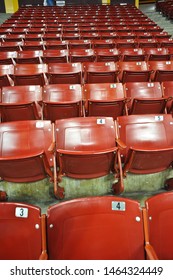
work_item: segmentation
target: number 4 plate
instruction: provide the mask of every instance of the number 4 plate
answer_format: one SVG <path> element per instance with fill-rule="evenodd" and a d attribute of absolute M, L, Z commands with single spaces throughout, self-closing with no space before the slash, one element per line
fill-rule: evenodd
<path fill-rule="evenodd" d="M 28 216 L 28 208 L 18 207 L 16 207 L 15 212 L 15 216 L 21 218 L 27 218 Z"/>
<path fill-rule="evenodd" d="M 126 206 L 125 202 L 116 201 L 112 201 L 112 210 L 117 211 L 125 211 L 126 210 Z"/>

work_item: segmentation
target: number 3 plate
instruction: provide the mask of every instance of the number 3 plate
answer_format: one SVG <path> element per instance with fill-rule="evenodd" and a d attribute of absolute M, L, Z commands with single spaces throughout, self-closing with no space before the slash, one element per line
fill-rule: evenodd
<path fill-rule="evenodd" d="M 27 218 L 28 216 L 28 208 L 16 207 L 15 212 L 15 216 L 21 218 Z"/>

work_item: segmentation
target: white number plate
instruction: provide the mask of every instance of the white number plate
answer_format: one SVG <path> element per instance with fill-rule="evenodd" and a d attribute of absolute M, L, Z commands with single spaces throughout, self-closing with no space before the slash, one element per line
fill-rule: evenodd
<path fill-rule="evenodd" d="M 21 218 L 27 218 L 28 216 L 28 208 L 16 207 L 15 212 L 15 216 Z"/>

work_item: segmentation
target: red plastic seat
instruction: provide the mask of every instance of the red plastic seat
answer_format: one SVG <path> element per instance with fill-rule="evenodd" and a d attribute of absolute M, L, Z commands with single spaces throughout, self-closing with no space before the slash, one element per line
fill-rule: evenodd
<path fill-rule="evenodd" d="M 92 45 L 93 49 L 96 49 L 100 48 L 98 49 L 102 48 L 100 49 L 104 48 L 109 49 L 107 48 L 112 49 L 116 48 L 115 47 L 115 43 L 114 40 L 110 39 L 101 39 L 99 40 L 94 40 L 92 41 Z"/>
<path fill-rule="evenodd" d="M 11 80 L 10 75 L 14 73 L 14 66 L 13 64 L 5 65 L 1 64 L 3 65 L 0 64 L 0 88 L 2 88 L 4 86 L 12 86 L 14 84 L 12 78 Z"/>
<path fill-rule="evenodd" d="M 118 63 L 117 61 L 118 68 L 120 72 L 119 76 L 119 80 L 123 83 L 132 82 L 148 82 L 150 81 L 151 71 L 148 70 L 147 63 L 144 61 L 119 61 Z"/>
<path fill-rule="evenodd" d="M 78 85 L 62 84 L 52 84 L 44 87 L 43 92 L 43 99 L 42 103 L 43 107 L 43 115 L 44 119 L 50 120 L 55 123 L 55 120 L 68 118 L 72 117 L 76 117 L 83 116 L 82 95 L 81 85 L 77 84 Z"/>
<path fill-rule="evenodd" d="M 116 62 L 120 60 L 121 57 L 119 52 L 118 49 L 109 49 L 103 48 L 105 49 L 96 49 L 95 51 L 96 57 L 96 61 L 98 62 L 102 61 L 107 62 L 112 61 Z"/>
<path fill-rule="evenodd" d="M 94 50 L 90 49 L 71 49 L 69 54 L 69 58 L 71 63 L 76 62 L 94 62 L 96 60 L 96 56 L 95 55 Z"/>
<path fill-rule="evenodd" d="M 86 83 L 114 83 L 118 82 L 118 75 L 119 73 L 116 64 L 113 62 L 95 62 L 91 63 L 87 62 L 89 63 L 83 63 L 84 77 L 85 84 Z"/>
<path fill-rule="evenodd" d="M 100 83 L 96 84 L 85 84 L 83 87 L 83 91 L 85 106 L 86 115 L 89 116 L 103 116 L 112 117 L 115 119 L 119 116 L 124 114 L 125 113 L 125 109 L 126 101 L 124 89 L 122 84 L 121 83 L 109 84 L 108 83 L 102 84 L 104 83 Z"/>
<path fill-rule="evenodd" d="M 72 40 L 68 42 L 68 45 L 69 49 L 83 49 L 81 48 L 86 49 L 91 49 L 92 43 L 92 41 L 90 40 L 83 40 L 79 39 L 81 40 Z"/>
<path fill-rule="evenodd" d="M 0 174 L 1 180 L 5 180 L 5 181 L 22 183 L 27 182 L 34 182 L 48 177 L 53 181 L 53 173 L 51 169 L 53 165 L 53 155 L 48 151 L 53 142 L 53 135 L 52 126 L 50 121 L 32 120 L 27 120 L 25 121 L 17 121 L 1 123 L 0 126 L 1 143 L 0 147 Z"/>
<path fill-rule="evenodd" d="M 0 240 L 1 244 L 0 257 L 1 260 L 28 260 L 47 259 L 46 244 L 45 215 L 41 215 L 41 210 L 38 206 L 30 205 L 25 203 L 7 202 L 0 202 L 0 232 L 1 230 Z"/>
<path fill-rule="evenodd" d="M 60 182 L 63 175 L 77 179 L 84 179 L 95 178 L 107 175 L 112 171 L 114 175 L 118 169 L 120 170 L 118 182 L 113 184 L 112 188 L 118 192 L 122 192 L 123 188 L 123 185 L 121 173 L 121 162 L 119 156 L 119 152 L 115 144 L 115 132 L 113 118 L 99 117 L 80 117 L 74 118 L 57 120 L 55 123 L 56 153 L 58 169 L 57 182 Z M 57 188 L 54 192 L 57 197 L 64 196 L 64 188 L 57 183 Z"/>
<path fill-rule="evenodd" d="M 145 201 L 144 219 L 145 223 L 146 238 L 145 247 L 149 254 L 154 255 L 155 259 L 166 260 L 173 260 L 173 242 L 172 235 L 173 225 L 172 221 L 173 209 L 173 192 L 168 192 L 166 193 L 162 193 L 151 197 Z"/>
<path fill-rule="evenodd" d="M 28 50 L 24 51 L 18 51 L 17 55 L 14 59 L 14 60 L 17 64 L 21 64 L 22 62 L 22 64 L 35 63 L 33 64 L 37 63 L 41 63 L 42 50 Z"/>
<path fill-rule="evenodd" d="M 163 81 L 161 84 L 163 92 L 163 95 L 167 98 L 169 99 L 167 103 L 167 107 L 166 105 L 167 111 L 168 113 L 172 113 L 173 109 L 173 102 L 172 104 L 173 98 L 173 81 Z"/>
<path fill-rule="evenodd" d="M 129 102 L 127 103 L 128 107 L 128 114 L 158 114 L 165 113 L 168 98 L 167 97 L 163 97 L 163 92 L 161 86 L 159 82 L 148 83 L 148 82 L 133 82 L 129 83 L 125 83 L 125 90 L 127 99 L 129 99 Z"/>
<path fill-rule="evenodd" d="M 5 64 L 3 65 L 11 64 L 15 64 L 14 58 L 18 57 L 17 56 L 17 52 L 15 51 L 0 51 L 0 64 Z"/>
<path fill-rule="evenodd" d="M 173 61 L 148 61 L 148 68 L 154 72 L 152 76 L 151 77 L 152 80 L 155 81 L 161 82 L 166 81 L 172 81 L 173 79 Z"/>
<path fill-rule="evenodd" d="M 11 42 L 1 42 L 0 47 L 0 52 L 3 51 L 13 51 L 11 52 L 15 51 L 19 51 L 23 49 L 22 48 L 23 42 L 21 41 L 17 41 L 13 42 L 13 41 Z"/>
<path fill-rule="evenodd" d="M 144 259 L 144 237 L 141 212 L 139 203 L 137 201 L 119 197 L 104 196 L 102 197 L 92 197 L 75 199 L 57 204 L 48 208 L 47 227 L 48 246 L 49 258 L 53 260 L 119 260 L 126 259 L 124 260 Z"/>
<path fill-rule="evenodd" d="M 44 41 L 44 45 L 45 49 L 51 49 L 60 50 L 67 49 L 68 47 L 68 42 L 63 40 L 64 41 L 56 40 L 46 40 L 48 41 Z"/>
<path fill-rule="evenodd" d="M 46 76 L 45 74 L 47 71 L 47 64 L 16 64 L 14 67 L 14 75 L 11 75 L 12 79 L 14 80 L 14 84 L 17 85 L 38 85 L 42 86 L 46 84 L 47 82 Z"/>
<path fill-rule="evenodd" d="M 42 90 L 40 86 L 33 86 L 24 85 L 22 86 L 17 86 L 3 87 L 2 90 L 2 97 L 0 105 L 1 121 L 4 122 L 20 120 L 24 120 L 41 119 L 42 115 L 41 106 L 40 108 L 39 103 L 42 99 Z"/>
<path fill-rule="evenodd" d="M 124 166 L 123 170 L 125 177 L 128 172 L 139 174 L 148 174 L 153 173 L 160 172 L 167 169 L 172 165 L 173 149 L 173 121 L 171 114 L 160 114 L 156 115 L 148 114 L 143 115 L 137 115 L 121 116 L 117 118 L 118 134 L 117 138 L 117 142 L 121 145 L 122 141 L 126 147 L 122 152 L 122 161 L 124 162 Z"/>
<path fill-rule="evenodd" d="M 26 51 L 27 50 L 44 50 L 44 42 L 40 40 L 38 41 L 24 41 L 23 46 L 22 44 L 21 49 Z"/>
<path fill-rule="evenodd" d="M 65 50 L 46 49 L 48 50 L 44 50 L 41 58 L 44 64 L 45 63 L 57 63 L 62 62 L 60 63 L 65 63 L 69 61 L 69 57 L 68 59 L 69 54 L 68 50 L 64 49 Z"/>
<path fill-rule="evenodd" d="M 81 63 L 77 62 L 75 63 L 49 63 L 48 66 L 48 71 L 47 75 L 49 83 L 52 84 L 81 84 L 82 80 L 82 68 Z"/>

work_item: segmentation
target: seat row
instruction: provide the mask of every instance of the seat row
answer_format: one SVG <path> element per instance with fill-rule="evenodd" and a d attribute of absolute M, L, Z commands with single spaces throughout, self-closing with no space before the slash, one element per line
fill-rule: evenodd
<path fill-rule="evenodd" d="M 76 84 L 56 84 L 46 85 L 42 87 L 38 85 L 9 86 L 3 87 L 0 93 L 0 108 L 1 122 L 22 120 L 43 119 L 53 122 L 59 119 L 64 119 L 72 117 L 89 116 L 96 116 L 111 117 L 115 119 L 119 116 L 123 115 L 142 114 L 149 114 L 172 113 L 173 109 L 173 81 L 158 83 L 160 82 L 155 82 L 151 83 L 147 82 L 134 82 L 122 84 L 123 83 L 115 83 L 111 84 L 107 83 L 87 84 L 83 86 Z"/>
<path fill-rule="evenodd" d="M 0 256 L 0 260 L 31 260 L 35 259 L 46 260 L 131 260 L 168 260 L 172 260 L 173 256 L 173 245 L 172 236 L 173 224 L 172 220 L 173 210 L 173 192 L 158 194 L 144 201 L 146 205 L 141 209 L 139 202 L 131 199 L 112 196 L 79 198 L 53 205 L 49 207 L 46 214 L 41 214 L 41 208 L 29 204 L 10 202 L 0 203 L 0 229 L 1 233 L 0 238 L 1 245 Z M 160 275 L 163 269 L 159 267 L 152 271 L 155 275 Z"/>
<path fill-rule="evenodd" d="M 140 115 L 119 116 L 116 121 L 109 117 L 90 117 L 86 118 L 82 117 L 56 120 L 54 124 L 47 120 L 32 120 L 0 123 L 0 176 L 2 181 L 23 183 L 38 181 L 48 177 L 53 184 L 55 197 L 59 199 L 63 198 L 65 194 L 62 181 L 63 176 L 76 179 L 88 179 L 97 178 L 111 174 L 110 184 L 112 185 L 112 192 L 118 194 L 124 192 L 124 178 L 128 178 L 128 173 L 137 174 L 150 174 L 164 171 L 172 168 L 173 152 L 173 119 L 171 114 L 145 114 Z M 171 178 L 166 178 L 164 184 L 167 189 L 172 189 L 173 185 Z"/>
<path fill-rule="evenodd" d="M 103 61 L 107 62 L 112 61 L 116 62 L 119 61 L 151 61 L 155 60 L 159 61 L 163 60 L 166 61 L 173 60 L 173 41 L 172 43 L 172 47 L 154 48 L 149 47 L 137 48 L 127 48 L 123 47 L 119 48 L 114 48 L 112 40 L 102 40 L 94 42 L 94 49 L 90 48 L 92 42 L 83 40 L 77 41 L 76 40 L 70 43 L 70 49 L 66 49 L 66 42 L 59 42 L 56 44 L 56 48 L 54 48 L 55 41 L 48 46 L 51 48 L 44 50 L 35 50 L 36 46 L 41 46 L 36 44 L 27 44 L 27 50 L 18 51 L 14 51 L 12 46 L 8 46 L 6 51 L 0 51 L 0 64 L 7 64 L 36 63 L 44 63 L 75 62 L 99 62 Z"/>
<path fill-rule="evenodd" d="M 82 62 L 81 64 L 82 56 L 79 59 L 80 62 L 68 63 L 58 63 L 20 64 L 12 65 L 14 64 L 3 65 L 5 64 L 0 64 L 0 87 L 18 85 L 39 85 L 43 86 L 47 84 L 74 84 L 97 83 L 112 83 L 119 82 L 123 83 L 132 82 L 156 82 L 171 81 L 173 78 L 173 61 L 147 61 L 149 62 L 141 61 L 137 61 L 99 62 Z"/>

